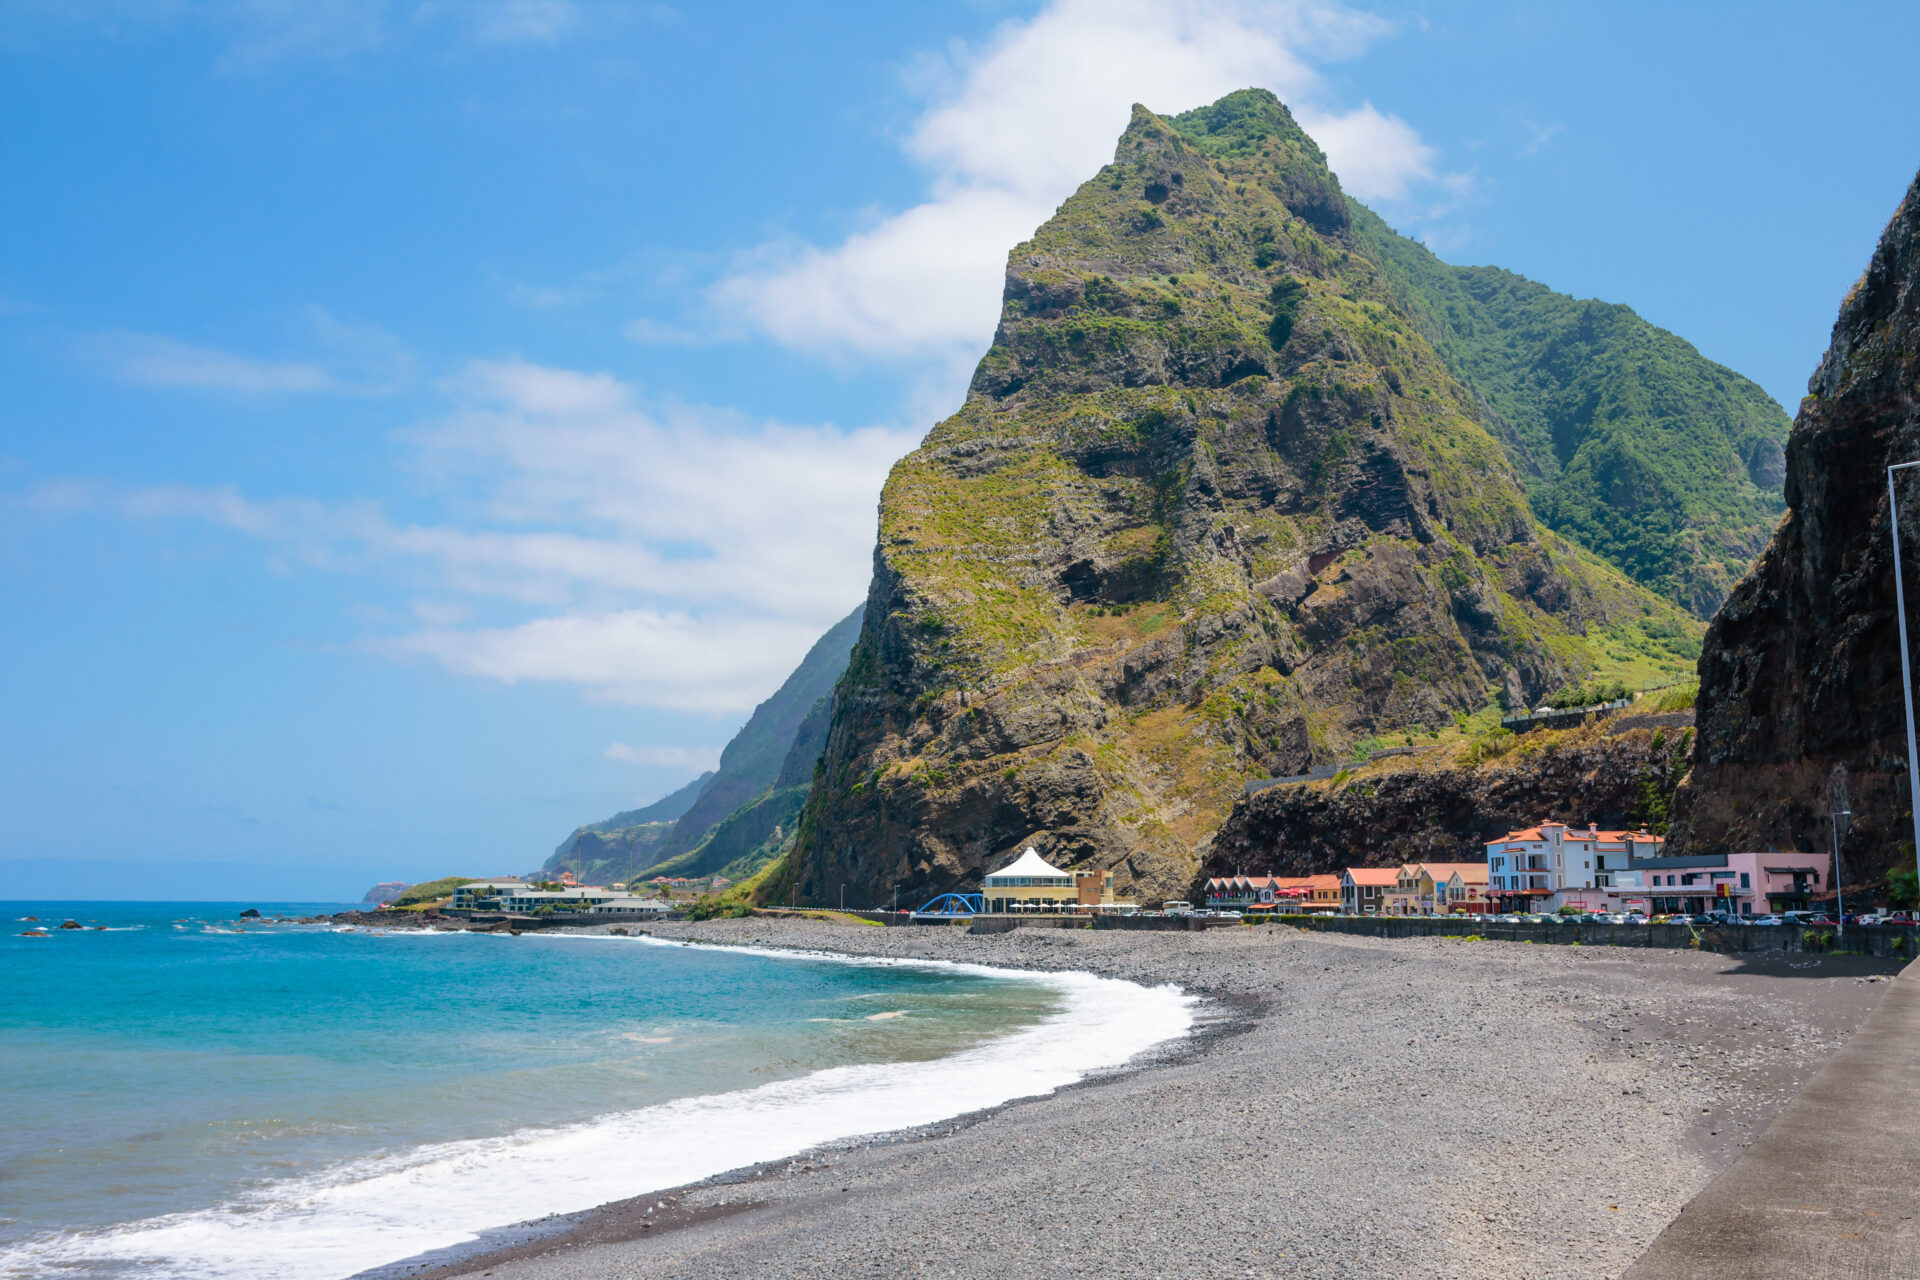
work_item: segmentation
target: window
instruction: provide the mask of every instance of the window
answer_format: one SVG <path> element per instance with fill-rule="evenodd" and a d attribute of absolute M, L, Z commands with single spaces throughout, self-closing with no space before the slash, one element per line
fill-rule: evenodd
<path fill-rule="evenodd" d="M 1746 872 L 1741 872 L 1739 876 L 1739 881 L 1741 889 L 1747 889 L 1751 887 L 1750 882 L 1750 874 Z"/>

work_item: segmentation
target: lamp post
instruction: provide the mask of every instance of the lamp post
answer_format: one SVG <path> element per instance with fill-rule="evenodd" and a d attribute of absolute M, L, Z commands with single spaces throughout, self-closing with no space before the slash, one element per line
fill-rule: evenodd
<path fill-rule="evenodd" d="M 1915 835 L 1916 872 L 1920 872 L 1920 747 L 1916 746 L 1915 714 L 1905 614 L 1895 472 L 1920 465 L 1919 460 L 1887 466 L 1891 529 L 1896 591 L 1896 601 L 1909 762 L 1910 806 Z"/>
<path fill-rule="evenodd" d="M 1834 885 L 1836 893 L 1836 928 L 1839 936 L 1844 936 L 1844 908 L 1838 825 L 1838 818 L 1842 816 L 1851 817 L 1851 810 L 1834 811 L 1830 816 L 1833 834 Z"/>

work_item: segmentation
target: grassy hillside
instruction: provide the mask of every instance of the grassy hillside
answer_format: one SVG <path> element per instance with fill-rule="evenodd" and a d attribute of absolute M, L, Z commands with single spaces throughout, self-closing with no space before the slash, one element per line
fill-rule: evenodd
<path fill-rule="evenodd" d="M 1381 268 L 1399 309 L 1413 321 L 1456 378 L 1485 402 L 1487 420 L 1505 445 L 1540 517 L 1550 527 L 1702 617 L 1708 617 L 1763 548 L 1782 512 L 1783 448 L 1790 423 L 1785 411 L 1752 381 L 1703 357 L 1690 343 L 1643 320 L 1628 307 L 1572 298 L 1506 270 L 1448 265 L 1355 202 L 1348 202 L 1356 242 Z"/>

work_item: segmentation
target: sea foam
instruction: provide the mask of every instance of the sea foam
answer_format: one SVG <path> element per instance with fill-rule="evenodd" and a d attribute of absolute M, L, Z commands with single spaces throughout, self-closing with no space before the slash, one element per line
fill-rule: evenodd
<path fill-rule="evenodd" d="M 1047 974 L 928 962 L 846 960 L 850 963 L 923 965 L 1050 984 L 1064 996 L 1060 1011 L 1029 1027 L 935 1061 L 844 1065 L 742 1091 L 687 1098 L 560 1127 L 527 1129 L 499 1137 L 426 1145 L 396 1156 L 348 1162 L 324 1172 L 278 1182 L 228 1204 L 90 1232 L 70 1232 L 0 1251 L 0 1277 L 118 1275 L 190 1280 L 332 1280 L 421 1253 L 468 1244 L 490 1229 L 673 1187 L 840 1140 L 924 1126 L 1014 1099 L 1048 1094 L 1189 1032 L 1197 1000 L 1173 987 L 1152 988 L 1083 973 Z M 575 942 L 666 945 L 651 940 L 578 938 Z"/>

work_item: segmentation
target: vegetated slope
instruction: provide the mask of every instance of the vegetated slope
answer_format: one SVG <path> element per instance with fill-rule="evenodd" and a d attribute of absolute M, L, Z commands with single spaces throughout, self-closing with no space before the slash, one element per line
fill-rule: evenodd
<path fill-rule="evenodd" d="M 657 861 L 657 850 L 676 820 L 688 810 L 715 773 L 709 771 L 653 804 L 577 828 L 543 864 L 544 872 L 572 871 L 580 879 L 591 882 L 622 875 Z"/>
<path fill-rule="evenodd" d="M 695 847 L 649 868 L 643 875 L 694 876 L 717 874 L 737 880 L 757 872 L 791 848 L 797 832 L 797 822 L 806 801 L 831 719 L 833 700 L 830 694 L 817 702 L 799 726 L 779 774 L 766 788 L 709 830 Z"/>
<path fill-rule="evenodd" d="M 1366 738 L 1447 728 L 1500 698 L 1517 704 L 1587 676 L 1620 676 L 1639 686 L 1684 671 L 1700 629 L 1689 616 L 1539 524 L 1478 399 L 1454 379 L 1354 236 L 1349 208 L 1319 150 L 1271 94 L 1249 90 L 1170 121 L 1137 107 L 1113 160 L 1010 256 L 1001 322 L 962 407 L 894 468 L 883 492 L 875 580 L 790 868 L 805 899 L 864 903 L 977 885 L 980 872 L 1029 841 L 1057 862 L 1116 868 L 1119 888 L 1143 897 L 1184 888 L 1246 778 L 1337 760 Z M 777 874 L 764 891 L 778 901 L 794 887 Z"/>
<path fill-rule="evenodd" d="M 1482 861 L 1485 842 L 1505 832 L 1551 820 L 1608 827 L 1660 823 L 1686 767 L 1693 731 L 1680 725 L 1619 730 L 1636 719 L 1629 716 L 1599 725 L 1559 731 L 1542 729 L 1370 764 L 1329 780 L 1269 787 L 1241 799 L 1213 841 L 1198 878 L 1232 874 L 1308 875 L 1339 871 L 1348 866 L 1396 866 L 1405 861 Z M 1678 715 L 1655 719 L 1686 721 Z"/>
<path fill-rule="evenodd" d="M 661 861 L 692 849 L 717 824 L 742 805 L 754 800 L 776 780 L 803 722 L 822 697 L 830 695 L 846 667 L 862 618 L 863 604 L 823 635 L 779 689 L 759 706 L 723 750 L 717 771 L 661 844 L 658 852 Z"/>
<path fill-rule="evenodd" d="M 1765 546 L 1781 513 L 1787 414 L 1757 384 L 1703 357 L 1690 343 L 1643 320 L 1628 307 L 1572 298 L 1500 268 L 1449 266 L 1419 244 L 1393 233 L 1376 215 L 1350 201 L 1355 241 L 1382 269 L 1398 309 L 1414 322 L 1456 378 L 1485 401 L 1484 419 L 1505 444 L 1542 522 L 1702 617 L 1708 617 Z"/>
<path fill-rule="evenodd" d="M 583 880 L 625 879 L 636 876 L 694 876 L 725 870 L 732 875 L 749 863 L 756 870 L 786 846 L 825 738 L 832 690 L 844 671 L 861 621 L 863 605 L 825 633 L 773 695 L 762 703 L 722 751 L 719 768 L 651 806 L 577 829 L 547 861 L 546 871 L 571 870 Z"/>
<path fill-rule="evenodd" d="M 1786 518 L 1762 558 L 1711 620 L 1700 661 L 1699 736 L 1690 779 L 1679 795 L 1674 840 L 1691 853 L 1771 847 L 1822 850 L 1830 846 L 1829 812 L 1846 809 L 1854 815 L 1842 855 L 1850 878 L 1870 878 L 1913 859 L 1900 660 L 1885 466 L 1920 459 L 1920 177 L 1916 179 L 1880 240 L 1869 266 L 1842 303 L 1828 350 L 1812 377 L 1786 448 Z M 1920 489 L 1905 472 L 1901 513 L 1909 608 L 1919 599 Z"/>

